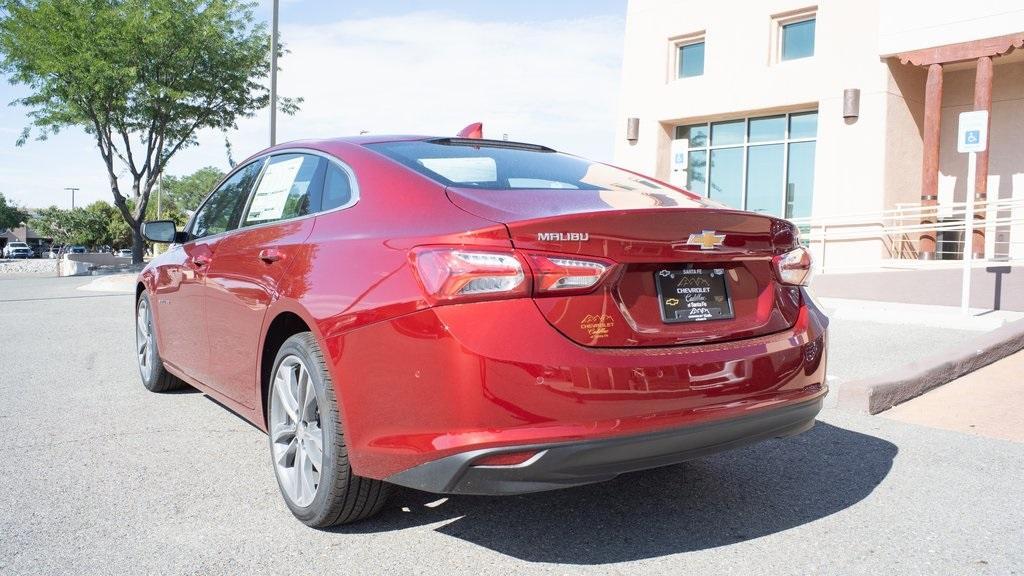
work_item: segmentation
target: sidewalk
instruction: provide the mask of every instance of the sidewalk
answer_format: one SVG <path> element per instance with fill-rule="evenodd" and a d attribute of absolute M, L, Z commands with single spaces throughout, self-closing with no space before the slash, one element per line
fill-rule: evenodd
<path fill-rule="evenodd" d="M 830 342 L 828 373 L 830 386 L 834 389 L 846 382 L 880 375 L 947 349 L 955 349 L 976 337 L 1024 317 L 1023 312 L 972 310 L 970 315 L 963 315 L 958 307 L 816 297 L 830 318 L 829 334 Z"/>
<path fill-rule="evenodd" d="M 826 273 L 815 276 L 813 283 L 814 290 L 818 296 L 929 305 L 959 306 L 961 298 L 962 268 L 943 268 L 937 269 L 868 271 L 853 273 Z M 981 309 L 1024 311 L 1024 266 L 1001 265 L 997 263 L 989 263 L 982 267 L 973 268 L 970 306 Z"/>
<path fill-rule="evenodd" d="M 908 423 L 1024 443 L 1024 380 L 1021 376 L 1024 371 L 1024 350 L 1014 354 L 882 413 L 883 417 Z"/>

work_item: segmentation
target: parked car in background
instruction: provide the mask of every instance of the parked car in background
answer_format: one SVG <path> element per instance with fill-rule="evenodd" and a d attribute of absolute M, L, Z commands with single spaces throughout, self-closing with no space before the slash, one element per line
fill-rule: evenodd
<path fill-rule="evenodd" d="M 72 246 L 67 249 L 65 253 L 79 254 L 83 254 L 87 252 L 87 249 L 83 246 L 75 245 L 77 246 Z"/>
<path fill-rule="evenodd" d="M 767 439 L 795 435 L 812 427 L 827 390 L 825 376 L 827 319 L 805 290 L 813 264 L 794 224 L 775 217 L 736 210 L 645 176 L 531 144 L 477 139 L 374 136 L 284 144 L 241 162 L 206 199 L 183 232 L 170 220 L 144 223 L 144 237 L 172 245 L 143 270 L 136 285 L 137 360 L 144 387 L 157 392 L 192 384 L 269 433 L 270 461 L 286 504 L 300 521 L 317 528 L 358 520 L 380 511 L 392 484 L 438 493 L 507 495 L 583 485 Z"/>
<path fill-rule="evenodd" d="M 33 258 L 33 251 L 31 247 L 24 242 L 10 242 L 3 248 L 3 256 L 6 258 Z"/>
<path fill-rule="evenodd" d="M 132 250 L 128 248 L 118 250 L 115 254 L 116 256 L 122 258 L 132 258 Z"/>
<path fill-rule="evenodd" d="M 58 245 L 51 245 L 46 253 L 46 257 L 50 259 L 56 259 L 60 257 L 62 251 L 62 247 Z"/>

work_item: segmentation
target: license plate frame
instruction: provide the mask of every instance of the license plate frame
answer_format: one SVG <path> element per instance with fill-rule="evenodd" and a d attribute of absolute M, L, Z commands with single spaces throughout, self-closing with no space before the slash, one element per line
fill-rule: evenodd
<path fill-rule="evenodd" d="M 727 269 L 719 267 L 700 267 L 688 266 L 662 268 L 654 273 L 654 281 L 658 296 L 658 306 L 662 321 L 667 324 L 672 324 L 734 319 L 735 315 L 732 300 L 730 295 Z"/>

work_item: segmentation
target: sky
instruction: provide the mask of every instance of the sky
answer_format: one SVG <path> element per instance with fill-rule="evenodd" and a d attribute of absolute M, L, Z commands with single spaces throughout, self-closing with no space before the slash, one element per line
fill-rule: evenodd
<path fill-rule="evenodd" d="M 471 122 L 483 121 L 485 137 L 535 142 L 598 160 L 611 160 L 616 106 L 619 90 L 626 0 L 434 0 L 430 1 L 280 0 L 280 34 L 289 52 L 280 62 L 279 94 L 306 99 L 296 116 L 278 116 L 278 141 L 369 133 L 453 135 Z M 23 108 L 2 106 L 27 92 L 5 80 L 0 85 L 0 192 L 23 207 L 70 206 L 68 187 L 78 187 L 76 205 L 111 199 L 106 173 L 93 139 L 78 128 L 70 128 L 44 141 L 31 140 L 19 148 L 14 143 L 28 121 Z M 199 144 L 176 155 L 168 166 L 167 174 L 186 174 L 207 165 L 228 169 L 223 135 L 215 130 L 199 134 Z M 229 135 L 237 161 L 269 145 L 268 115 L 266 110 L 242 121 Z M 270 20 L 270 0 L 260 0 L 259 17 Z"/>

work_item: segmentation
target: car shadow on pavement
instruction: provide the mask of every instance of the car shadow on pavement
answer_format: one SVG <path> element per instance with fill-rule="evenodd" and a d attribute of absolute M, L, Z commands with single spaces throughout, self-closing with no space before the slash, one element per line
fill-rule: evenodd
<path fill-rule="evenodd" d="M 335 529 L 340 533 L 373 533 L 447 521 L 437 531 L 526 561 L 586 565 L 624 562 L 723 546 L 783 531 L 833 514 L 864 500 L 888 474 L 898 449 L 889 441 L 819 422 L 813 429 L 796 437 L 770 441 L 670 467 L 624 475 L 608 482 L 563 490 L 512 497 L 441 496 L 401 489 L 381 515 L 368 521 Z"/>

